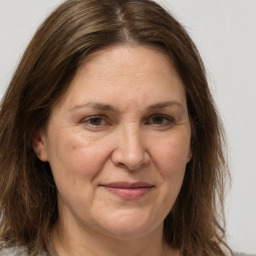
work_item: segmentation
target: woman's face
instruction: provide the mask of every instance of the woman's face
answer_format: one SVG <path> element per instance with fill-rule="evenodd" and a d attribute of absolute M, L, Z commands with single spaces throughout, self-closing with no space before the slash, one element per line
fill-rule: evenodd
<path fill-rule="evenodd" d="M 122 239 L 132 239 L 145 236 L 157 232 L 162 232 L 164 219 L 170 211 L 178 195 L 182 184 L 186 166 L 191 157 L 190 146 L 191 131 L 183 85 L 169 58 L 165 52 L 151 46 L 133 46 L 121 45 L 107 48 L 91 55 L 80 67 L 69 87 L 68 91 L 53 109 L 47 127 L 34 140 L 34 150 L 40 153 L 41 161 L 49 161 L 58 191 L 59 214 L 63 226 L 71 232 L 92 232 Z"/>

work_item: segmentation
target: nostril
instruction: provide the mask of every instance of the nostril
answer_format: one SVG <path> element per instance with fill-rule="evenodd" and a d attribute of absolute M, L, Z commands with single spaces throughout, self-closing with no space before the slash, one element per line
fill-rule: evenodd
<path fill-rule="evenodd" d="M 126 169 L 130 171 L 135 171 L 139 169 L 148 165 L 150 161 L 150 159 L 149 155 L 145 152 L 144 151 L 143 155 L 138 156 L 134 157 L 133 158 L 126 155 L 115 155 L 112 159 L 114 165 L 120 168 Z"/>
<path fill-rule="evenodd" d="M 123 168 L 131 170 L 131 168 L 126 165 L 122 163 L 119 163 L 115 165 L 118 167 Z"/>

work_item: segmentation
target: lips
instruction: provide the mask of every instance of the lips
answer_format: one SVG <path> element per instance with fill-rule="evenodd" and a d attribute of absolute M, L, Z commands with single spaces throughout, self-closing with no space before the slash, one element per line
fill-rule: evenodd
<path fill-rule="evenodd" d="M 111 183 L 100 185 L 109 192 L 123 199 L 128 200 L 132 200 L 137 199 L 142 197 L 151 191 L 154 187 L 154 185 L 144 182 L 137 182 L 133 183 L 125 182 L 113 182 L 115 183 Z"/>

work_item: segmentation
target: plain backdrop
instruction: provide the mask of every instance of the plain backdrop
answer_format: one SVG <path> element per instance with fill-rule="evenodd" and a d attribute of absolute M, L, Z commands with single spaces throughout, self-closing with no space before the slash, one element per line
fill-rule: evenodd
<path fill-rule="evenodd" d="M 254 162 L 256 158 L 256 0 L 158 0 L 161 4 L 170 10 L 179 21 L 184 25 L 199 49 L 207 69 L 209 83 L 225 126 L 228 140 L 228 151 L 230 167 L 232 175 L 232 186 L 228 194 L 226 202 L 227 228 L 229 243 L 235 250 L 251 253 L 256 253 L 256 170 Z M 0 97 L 4 94 L 13 73 L 23 52 L 35 31 L 39 25 L 51 11 L 62 0 L 0 0 Z"/>

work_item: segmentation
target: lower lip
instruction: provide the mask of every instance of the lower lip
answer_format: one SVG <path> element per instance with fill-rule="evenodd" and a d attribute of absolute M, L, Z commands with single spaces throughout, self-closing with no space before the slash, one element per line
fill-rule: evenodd
<path fill-rule="evenodd" d="M 149 192 L 152 188 L 153 187 L 139 188 L 118 188 L 108 187 L 104 187 L 107 191 L 115 195 L 120 197 L 120 198 L 128 200 L 132 200 L 137 199 L 142 197 Z"/>

